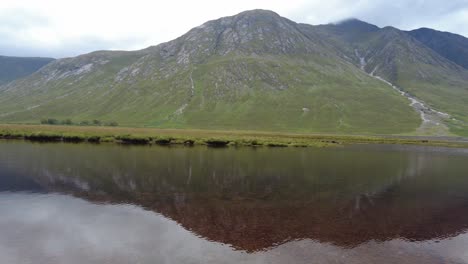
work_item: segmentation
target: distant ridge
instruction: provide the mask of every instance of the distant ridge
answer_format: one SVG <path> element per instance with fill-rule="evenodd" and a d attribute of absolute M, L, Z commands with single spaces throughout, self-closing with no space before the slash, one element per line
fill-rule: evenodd
<path fill-rule="evenodd" d="M 467 69 L 468 69 L 468 38 L 463 36 L 447 32 L 443 32 L 427 28 L 420 28 L 420 29 L 409 31 L 408 34 L 409 34 L 427 46 L 446 58 L 454 62 Z"/>
<path fill-rule="evenodd" d="M 1 56 L 0 54 L 0 85 L 29 75 L 50 62 L 55 59 L 50 58 L 28 57 L 17 57 Z"/>

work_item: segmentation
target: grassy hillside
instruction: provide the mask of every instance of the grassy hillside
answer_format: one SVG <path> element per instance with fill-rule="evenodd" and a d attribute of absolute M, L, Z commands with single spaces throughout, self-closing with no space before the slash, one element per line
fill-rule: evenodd
<path fill-rule="evenodd" d="M 409 93 L 422 100 L 434 109 L 448 114 L 452 117 L 447 123 L 453 133 L 464 134 L 461 130 L 466 130 L 468 123 L 468 71 L 460 66 L 448 60 L 439 54 L 424 46 L 409 36 L 402 35 L 401 42 L 397 43 L 390 49 L 385 48 L 381 50 L 391 53 L 381 57 L 386 58 L 391 57 L 393 60 L 391 73 L 387 75 L 389 80 Z M 381 66 L 384 59 L 378 59 Z M 379 67 L 377 63 L 375 67 Z"/>
<path fill-rule="evenodd" d="M 449 114 L 450 118 L 443 121 L 449 127 L 451 132 L 460 135 L 466 135 L 468 130 L 468 71 L 431 48 L 426 46 L 406 32 L 390 27 L 380 29 L 368 25 L 367 23 L 355 20 L 351 20 L 341 24 L 320 26 L 319 29 L 323 36 L 333 40 L 335 49 L 346 55 L 350 62 L 372 75 L 381 77 L 395 85 L 411 96 L 421 101 L 434 110 Z M 355 29 L 349 31 L 350 27 Z"/>
<path fill-rule="evenodd" d="M 364 74 L 350 65 L 324 60 L 320 65 L 303 60 L 278 57 L 263 59 L 249 57 L 215 58 L 206 63 L 179 72 L 170 78 L 159 81 L 140 79 L 113 84 L 116 75 L 122 66 L 117 66 L 119 61 L 137 60 L 138 56 L 131 54 L 121 54 L 92 73 L 83 77 L 74 85 L 63 85 L 72 82 L 72 78 L 68 77 L 56 84 L 48 86 L 47 93 L 40 89 L 29 91 L 27 96 L 18 95 L 18 89 L 13 92 L 6 91 L 2 97 L 3 101 L 0 107 L 4 113 L 2 119 L 9 122 L 21 121 L 34 123 L 45 117 L 61 119 L 71 118 L 76 121 L 98 119 L 106 121 L 116 121 L 123 125 L 186 128 L 241 129 L 310 132 L 382 133 L 399 133 L 413 131 L 420 123 L 418 116 L 408 105 L 408 101 L 382 83 Z M 18 104 L 23 105 L 23 109 L 17 112 Z M 39 73 L 32 78 L 41 79 Z M 123 59 L 119 56 L 130 56 Z"/>

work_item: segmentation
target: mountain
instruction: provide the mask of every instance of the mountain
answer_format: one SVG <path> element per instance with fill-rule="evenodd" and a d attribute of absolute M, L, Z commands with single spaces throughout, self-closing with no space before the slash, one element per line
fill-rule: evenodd
<path fill-rule="evenodd" d="M 14 80 L 19 79 L 31 74 L 55 59 L 49 58 L 38 58 L 18 57 L 14 57 L 0 56 L 0 85 L 10 82 Z"/>
<path fill-rule="evenodd" d="M 447 32 L 442 32 L 427 28 L 419 28 L 421 29 L 413 30 L 408 32 L 411 36 L 438 53 L 444 57 L 465 68 L 468 69 L 468 38 L 463 37 L 463 36 Z"/>
<path fill-rule="evenodd" d="M 380 28 L 355 19 L 336 24 L 317 26 L 299 24 L 266 10 L 253 10 L 207 22 L 191 30 L 175 40 L 138 51 L 99 51 L 72 58 L 56 60 L 28 77 L 0 87 L 0 122 L 38 122 L 41 118 L 51 117 L 60 119 L 116 121 L 123 125 L 185 128 L 258 130 L 304 132 L 391 134 L 407 133 L 430 134 L 464 134 L 468 129 L 468 71 L 430 48 L 406 32 L 393 28 Z"/>
<path fill-rule="evenodd" d="M 468 117 L 468 71 L 424 44 L 406 32 L 391 27 L 379 28 L 371 27 L 366 23 L 355 19 L 334 25 L 319 26 L 322 33 L 340 43 L 336 45 L 348 47 L 344 52 L 355 65 L 361 67 L 364 71 L 373 76 L 388 81 L 408 97 L 417 110 L 420 110 L 424 125 L 430 129 L 445 123 L 452 132 L 464 134 L 467 127 Z M 349 27 L 362 29 L 357 32 L 348 29 Z"/>
<path fill-rule="evenodd" d="M 0 99 L 1 120 L 11 122 L 16 121 L 35 122 L 45 117 L 68 118 L 79 120 L 97 118 L 103 120 L 115 120 L 125 125 L 227 129 L 251 129 L 285 131 L 324 132 L 395 133 L 411 131 L 419 127 L 418 115 L 408 105 L 407 100 L 381 82 L 369 76 L 338 56 L 317 36 L 303 34 L 297 24 L 270 11 L 254 10 L 208 22 L 191 30 L 176 40 L 135 52 L 120 52 L 100 51 L 74 58 L 58 60 L 46 66 L 32 76 L 1 88 Z"/>

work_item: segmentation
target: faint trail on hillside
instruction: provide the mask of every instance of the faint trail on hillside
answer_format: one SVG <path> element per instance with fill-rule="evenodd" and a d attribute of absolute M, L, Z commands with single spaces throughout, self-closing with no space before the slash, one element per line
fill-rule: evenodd
<path fill-rule="evenodd" d="M 25 109 L 11 112 L 2 113 L 1 112 L 0 117 L 5 117 L 13 115 L 18 113 L 22 113 L 30 111 L 52 102 L 55 100 L 62 99 L 71 95 L 75 93 L 76 92 L 70 92 L 65 94 L 40 103 L 35 105 L 29 106 Z"/>

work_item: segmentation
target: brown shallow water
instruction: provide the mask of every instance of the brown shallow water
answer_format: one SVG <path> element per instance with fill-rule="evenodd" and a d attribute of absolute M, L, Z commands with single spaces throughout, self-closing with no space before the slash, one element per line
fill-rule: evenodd
<path fill-rule="evenodd" d="M 369 145 L 322 149 L 308 148 L 234 148 L 216 149 L 200 147 L 161 147 L 70 144 L 36 144 L 18 141 L 0 141 L 0 263 L 16 264 L 31 263 L 240 263 L 468 263 L 468 149 L 458 149 L 406 146 L 389 146 Z"/>

